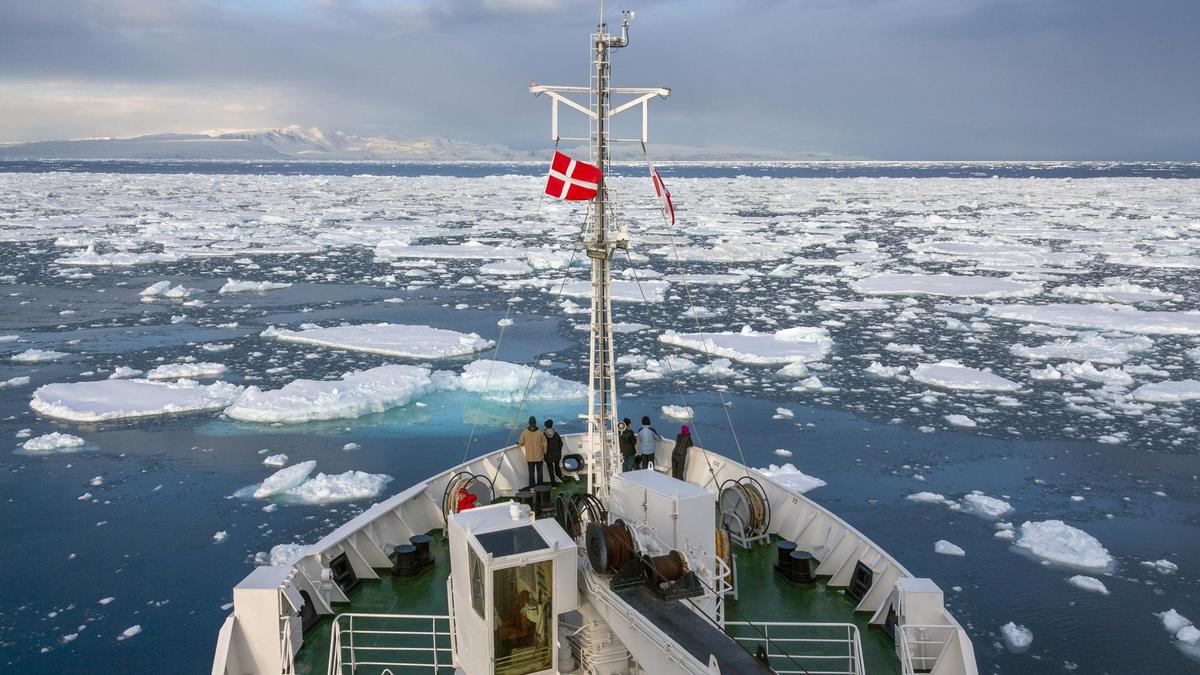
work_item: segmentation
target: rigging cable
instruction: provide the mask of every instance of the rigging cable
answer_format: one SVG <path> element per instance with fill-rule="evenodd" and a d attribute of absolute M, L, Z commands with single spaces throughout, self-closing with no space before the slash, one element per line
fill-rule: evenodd
<path fill-rule="evenodd" d="M 711 365 L 714 360 L 709 348 L 709 338 L 705 335 L 696 312 L 691 287 L 687 280 L 687 276 L 682 267 L 682 263 L 679 257 L 678 249 L 673 230 L 674 226 L 669 222 L 665 213 L 660 211 L 667 230 L 672 234 L 671 244 L 676 271 L 680 276 L 685 289 L 694 324 L 699 335 L 702 348 Z M 716 389 L 725 416 L 746 476 L 750 476 L 750 468 L 746 461 L 740 440 L 728 409 L 729 407 L 720 389 Z M 646 161 L 648 169 L 652 168 L 645 143 L 642 143 L 643 156 Z"/>

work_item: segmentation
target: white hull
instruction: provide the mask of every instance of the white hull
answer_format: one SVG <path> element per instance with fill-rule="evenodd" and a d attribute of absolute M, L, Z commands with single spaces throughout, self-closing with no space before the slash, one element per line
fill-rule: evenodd
<path fill-rule="evenodd" d="M 234 609 L 220 631 L 212 675 L 272 675 L 291 672 L 292 658 L 303 642 L 298 613 L 300 590 L 313 599 L 318 614 L 334 614 L 331 603 L 348 601 L 336 584 L 328 582 L 328 564 L 344 552 L 360 579 L 378 579 L 374 568 L 391 567 L 387 552 L 411 536 L 446 527 L 440 504 L 447 484 L 460 470 L 494 477 L 496 495 L 511 495 L 526 485 L 526 467 L 521 448 L 511 445 L 440 473 L 370 507 L 305 550 L 294 564 L 259 568 L 234 589 Z M 871 616 L 872 624 L 883 624 L 896 592 L 896 582 L 914 577 L 901 564 L 845 521 L 810 499 L 756 473 L 769 499 L 772 514 L 769 532 L 809 550 L 821 562 L 816 573 L 829 577 L 828 586 L 845 587 L 859 561 L 873 569 L 875 581 L 856 609 Z M 901 661 L 906 673 L 918 669 L 946 675 L 973 675 L 977 672 L 971 640 L 940 602 L 920 608 L 919 616 L 900 617 L 897 637 Z M 723 481 L 746 476 L 748 469 L 732 459 L 694 447 L 687 463 L 687 480 L 715 494 Z M 565 435 L 565 453 L 588 454 L 586 434 Z M 670 466 L 671 443 L 660 441 L 655 459 L 659 467 Z M 623 629 L 622 642 L 642 639 Z M 646 645 L 624 645 L 636 656 Z M 660 641 L 651 647 L 660 651 L 671 648 Z M 602 616 L 610 612 L 598 605 L 592 609 Z M 681 667 L 675 672 L 691 672 Z"/>

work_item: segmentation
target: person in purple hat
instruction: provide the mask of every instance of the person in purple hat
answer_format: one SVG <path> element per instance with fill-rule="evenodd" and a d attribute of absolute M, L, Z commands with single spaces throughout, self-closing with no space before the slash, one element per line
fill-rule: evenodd
<path fill-rule="evenodd" d="M 680 480 L 684 480 L 685 467 L 689 449 L 693 444 L 690 435 L 690 428 L 686 425 L 682 425 L 679 433 L 676 437 L 674 447 L 672 451 L 672 477 Z"/>

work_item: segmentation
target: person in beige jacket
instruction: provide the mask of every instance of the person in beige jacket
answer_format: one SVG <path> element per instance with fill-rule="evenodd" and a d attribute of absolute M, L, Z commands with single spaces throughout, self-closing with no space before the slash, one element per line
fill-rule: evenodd
<path fill-rule="evenodd" d="M 527 463 L 529 483 L 530 488 L 543 482 L 543 462 L 547 447 L 547 438 L 538 425 L 536 417 L 530 416 L 528 425 L 521 433 L 518 444 L 522 447 Z"/>

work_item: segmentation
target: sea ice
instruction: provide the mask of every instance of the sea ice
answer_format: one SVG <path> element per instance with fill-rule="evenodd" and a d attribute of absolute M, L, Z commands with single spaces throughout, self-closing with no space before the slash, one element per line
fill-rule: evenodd
<path fill-rule="evenodd" d="M 117 639 L 119 641 L 134 637 L 142 632 L 142 628 L 140 624 L 131 626 L 125 629 Z"/>
<path fill-rule="evenodd" d="M 944 360 L 936 364 L 920 364 L 910 372 L 913 380 L 932 386 L 956 390 L 1005 392 L 1020 390 L 1020 384 L 988 372 L 964 366 L 955 360 Z"/>
<path fill-rule="evenodd" d="M 827 330 L 819 327 L 798 327 L 785 329 L 772 333 L 758 333 L 746 325 L 740 333 L 678 333 L 668 330 L 657 337 L 662 342 L 747 363 L 763 365 L 797 363 L 819 361 L 832 349 L 832 341 Z"/>
<path fill-rule="evenodd" d="M 611 285 L 611 298 L 613 302 L 662 303 L 669 286 L 669 282 L 654 280 L 641 280 L 640 282 L 623 280 L 612 280 Z M 544 290 L 557 296 L 572 298 L 591 298 L 592 294 L 591 282 L 587 280 L 581 281 L 570 281 L 563 284 L 555 282 L 546 286 Z"/>
<path fill-rule="evenodd" d="M 1010 502 L 975 491 L 964 496 L 961 500 L 961 504 L 964 511 L 993 520 L 1003 517 L 1014 510 Z"/>
<path fill-rule="evenodd" d="M 1034 522 L 1026 521 L 1020 527 L 1019 535 L 1015 542 L 1016 546 L 1026 550 L 1034 556 L 1047 561 L 1081 569 L 1103 571 L 1109 569 L 1113 562 L 1113 558 L 1098 540 L 1080 529 L 1067 525 L 1058 519 Z"/>
<path fill-rule="evenodd" d="M 934 545 L 934 551 L 939 554 L 953 556 L 965 556 L 966 554 L 965 550 L 958 546 L 946 540 L 937 540 Z"/>
<path fill-rule="evenodd" d="M 1155 288 L 1142 286 L 1132 283 L 1112 283 L 1093 287 L 1073 285 L 1056 287 L 1053 291 L 1055 295 L 1088 301 L 1126 303 L 1130 304 L 1143 303 L 1152 303 L 1166 300 L 1177 301 L 1183 300 L 1183 296 Z"/>
<path fill-rule="evenodd" d="M 260 483 L 253 493 L 253 498 L 262 499 L 272 497 L 297 487 L 306 481 L 316 466 L 316 460 L 308 460 L 279 470 Z"/>
<path fill-rule="evenodd" d="M 468 391 L 479 393 L 485 398 L 507 403 L 523 400 L 572 400 L 586 398 L 587 390 L 582 384 L 565 379 L 533 367 L 501 361 L 477 360 L 465 366 L 460 378 L 462 388 Z"/>
<path fill-rule="evenodd" d="M 30 406 L 37 412 L 47 416 L 78 422 L 91 422 L 223 409 L 242 393 L 242 387 L 223 382 L 204 385 L 191 381 L 163 382 L 118 379 L 110 380 L 47 384 L 35 390 Z"/>
<path fill-rule="evenodd" d="M 997 304 L 988 308 L 988 315 L 996 318 L 1073 327 L 1153 335 L 1200 335 L 1200 312 L 1147 311 L 1122 305 L 1052 303 L 1043 305 Z"/>
<path fill-rule="evenodd" d="M 1015 344 L 1010 349 L 1015 356 L 1035 360 L 1060 360 L 1085 361 L 1109 365 L 1119 365 L 1130 359 L 1134 353 L 1150 349 L 1155 345 L 1152 340 L 1144 336 L 1138 336 L 1126 338 L 1109 338 L 1093 333 L 1086 333 L 1073 340 L 1059 340 L 1034 347 L 1030 347 L 1023 344 Z"/>
<path fill-rule="evenodd" d="M 54 361 L 69 355 L 67 353 L 51 350 L 29 349 L 9 357 L 11 361 L 17 363 L 34 363 Z"/>
<path fill-rule="evenodd" d="M 1138 387 L 1130 393 L 1135 400 L 1153 403 L 1173 403 L 1190 401 L 1200 399 L 1200 380 L 1190 380 L 1167 381 L 1145 384 Z"/>
<path fill-rule="evenodd" d="M 32 379 L 28 376 L 17 376 L 19 377 L 14 377 L 7 380 L 0 380 L 0 389 L 3 389 L 27 385 Z"/>
<path fill-rule="evenodd" d="M 405 365 L 386 365 L 366 370 L 347 373 L 338 380 L 324 381 L 301 379 L 289 383 L 280 389 L 265 391 L 255 386 L 248 387 L 225 411 L 226 415 L 237 420 L 267 423 L 293 423 L 357 417 L 406 405 L 418 397 L 432 391 L 454 388 L 456 379 L 452 374 L 440 371 L 433 374 L 428 368 Z"/>
<path fill-rule="evenodd" d="M 949 414 L 944 416 L 944 418 L 950 425 L 967 428 L 973 428 L 977 427 L 977 422 L 973 419 L 965 415 L 959 414 Z"/>
<path fill-rule="evenodd" d="M 414 359 L 436 359 L 462 356 L 492 348 L 495 343 L 474 333 L 464 333 L 422 325 L 410 325 L 382 323 L 307 329 L 298 331 L 283 330 L 269 327 L 261 333 L 265 337 L 273 337 L 282 341 L 306 344 Z"/>
<path fill-rule="evenodd" d="M 17 453 L 31 455 L 46 455 L 50 454 L 75 452 L 86 445 L 86 440 L 77 436 L 57 432 L 53 432 L 25 441 Z"/>
<path fill-rule="evenodd" d="M 1082 590 L 1109 596 L 1110 592 L 1102 581 L 1093 577 L 1084 575 L 1076 575 L 1069 578 L 1068 582 L 1072 585 Z"/>
<path fill-rule="evenodd" d="M 970 276 L 902 274 L 883 274 L 851 281 L 849 285 L 852 290 L 865 295 L 928 295 L 954 297 L 987 298 L 1026 297 L 1038 295 L 1042 289 L 1042 284 L 995 277 Z"/>
<path fill-rule="evenodd" d="M 805 474 L 789 462 L 781 466 L 771 464 L 766 468 L 757 468 L 753 470 L 768 478 L 773 480 L 790 491 L 803 494 L 813 489 L 828 485 L 824 480 Z"/>
<path fill-rule="evenodd" d="M 262 293 L 267 291 L 287 288 L 291 286 L 291 283 L 287 283 L 263 281 L 258 282 L 254 281 L 235 280 L 229 277 L 226 283 L 219 289 L 218 293 L 222 295 L 251 292 Z"/>
<path fill-rule="evenodd" d="M 693 409 L 689 406 L 667 405 L 661 406 L 661 412 L 664 417 L 685 421 L 693 419 L 694 415 Z"/>
<path fill-rule="evenodd" d="M 145 371 L 126 366 L 117 366 L 109 376 L 109 379 L 128 379 L 137 377 L 143 375 Z"/>
<path fill-rule="evenodd" d="M 143 301 L 148 301 L 158 297 L 170 299 L 185 299 L 197 293 L 202 292 L 197 289 L 187 288 L 181 284 L 172 287 L 170 281 L 165 280 L 156 283 L 142 290 L 139 295 L 143 298 Z"/>
<path fill-rule="evenodd" d="M 1031 646 L 1033 639 L 1033 632 L 1024 626 L 1010 622 L 1001 626 L 1000 631 L 1006 645 L 1010 651 L 1017 652 L 1022 652 L 1026 650 Z"/>
<path fill-rule="evenodd" d="M 280 497 L 283 501 L 314 505 L 374 498 L 380 495 L 393 477 L 383 474 L 373 474 L 354 470 L 332 475 L 320 473 L 283 493 Z"/>
<path fill-rule="evenodd" d="M 181 378 L 196 379 L 206 379 L 219 377 L 227 371 L 226 365 L 217 363 L 199 362 L 197 363 L 188 363 L 166 364 L 155 367 L 146 374 L 146 378 L 150 380 L 176 380 Z"/>
<path fill-rule="evenodd" d="M 286 466 L 289 458 L 287 454 L 281 453 L 267 456 L 263 461 L 263 464 L 268 467 L 279 468 Z"/>

